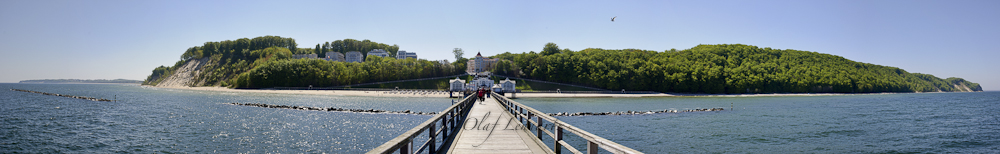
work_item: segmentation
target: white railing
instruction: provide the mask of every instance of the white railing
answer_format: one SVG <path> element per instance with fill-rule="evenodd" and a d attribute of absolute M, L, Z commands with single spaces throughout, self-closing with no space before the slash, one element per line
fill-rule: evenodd
<path fill-rule="evenodd" d="M 641 154 L 643 153 L 595 135 L 552 117 L 543 112 L 534 109 L 495 93 L 491 93 L 492 96 L 513 115 L 518 118 L 518 121 L 525 125 L 527 129 L 532 129 L 536 132 L 535 136 L 540 140 L 543 132 L 554 139 L 553 148 L 554 153 L 561 153 L 563 147 L 573 153 L 579 154 L 583 153 L 564 141 L 563 140 L 564 131 L 567 131 L 587 140 L 587 154 L 598 154 L 598 148 L 603 149 L 612 153 L 621 154 Z M 542 129 L 543 124 L 543 120 L 551 124 L 554 130 Z"/>

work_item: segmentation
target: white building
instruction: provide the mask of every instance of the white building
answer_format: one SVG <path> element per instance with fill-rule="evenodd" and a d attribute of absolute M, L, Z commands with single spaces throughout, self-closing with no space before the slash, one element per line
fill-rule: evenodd
<path fill-rule="evenodd" d="M 494 85 L 494 81 L 488 78 L 477 78 L 470 82 L 474 85 L 472 86 L 478 87 L 489 88 L 493 86 Z"/>
<path fill-rule="evenodd" d="M 463 80 L 458 77 L 455 78 L 457 79 L 453 79 L 449 81 L 450 85 L 450 91 L 464 91 L 465 89 L 465 80 Z"/>
<path fill-rule="evenodd" d="M 344 54 L 337 52 L 327 52 L 325 53 L 326 57 L 325 60 L 331 61 L 335 61 L 344 62 L 346 61 L 345 56 Z"/>
<path fill-rule="evenodd" d="M 416 59 L 418 58 L 416 54 L 417 53 L 411 52 L 407 52 L 406 55 L 405 59 L 406 58 L 411 58 Z"/>
<path fill-rule="evenodd" d="M 385 57 L 389 57 L 389 53 L 382 49 L 374 49 L 369 52 L 366 54 L 370 56 L 372 55 L 379 56 L 384 58 Z"/>
<path fill-rule="evenodd" d="M 467 73 L 471 74 L 475 74 L 479 72 L 482 72 L 489 71 L 493 68 L 497 61 L 499 61 L 499 58 L 497 58 L 491 59 L 482 57 L 480 53 L 477 53 L 477 54 L 474 58 L 469 60 L 467 63 Z"/>
<path fill-rule="evenodd" d="M 399 50 L 398 52 L 397 50 L 396 57 L 398 59 L 405 59 L 406 57 L 407 52 L 404 50 Z"/>
<path fill-rule="evenodd" d="M 478 88 L 475 84 L 471 83 L 469 83 L 465 85 L 466 87 L 465 89 L 474 91 L 478 89 Z"/>
<path fill-rule="evenodd" d="M 501 87 L 503 92 L 516 92 L 516 81 L 512 81 L 508 78 L 503 81 L 500 82 Z"/>
<path fill-rule="evenodd" d="M 492 91 L 495 92 L 502 92 L 502 88 L 500 84 L 494 84 L 491 88 Z"/>
<path fill-rule="evenodd" d="M 364 57 L 362 53 L 358 51 L 350 51 L 345 54 L 345 58 L 346 62 L 364 62 Z"/>
<path fill-rule="evenodd" d="M 412 52 L 407 52 L 404 50 L 399 50 L 397 53 L 396 58 L 399 59 L 412 58 L 417 59 L 417 57 L 416 53 Z"/>
<path fill-rule="evenodd" d="M 318 55 L 316 54 L 294 54 L 293 53 L 292 58 L 295 59 L 312 58 L 318 58 Z"/>

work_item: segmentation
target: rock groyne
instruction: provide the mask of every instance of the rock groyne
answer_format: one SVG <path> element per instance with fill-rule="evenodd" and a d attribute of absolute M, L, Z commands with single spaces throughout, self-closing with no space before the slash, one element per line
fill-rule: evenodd
<path fill-rule="evenodd" d="M 59 96 L 73 98 L 88 100 L 95 101 L 100 101 L 111 102 L 114 100 L 103 99 L 90 97 L 78 96 L 67 95 L 51 93 L 42 92 L 26 90 L 18 89 L 11 89 L 9 90 L 16 91 L 27 92 L 32 93 L 36 93 L 46 95 L 55 96 Z"/>
<path fill-rule="evenodd" d="M 351 109 L 328 107 L 330 108 L 312 107 L 299 106 L 281 105 L 276 105 L 256 103 L 228 103 L 226 104 L 236 105 L 269 108 L 294 109 L 299 110 L 322 111 L 332 111 L 347 112 L 370 113 L 379 113 L 402 114 L 427 115 L 436 115 L 436 112 L 414 112 L 409 110 L 401 111 L 393 111 L 370 109 Z"/>
<path fill-rule="evenodd" d="M 257 103 L 228 103 L 226 104 L 236 105 L 258 107 L 269 108 L 292 109 L 298 110 L 319 111 L 334 111 L 345 112 L 368 113 L 378 113 L 401 114 L 426 115 L 436 115 L 436 112 L 414 112 L 409 110 L 401 111 L 393 111 L 370 109 L 352 109 L 329 107 L 328 108 L 318 107 L 295 106 L 289 105 L 276 105 Z M 701 112 L 714 111 L 723 111 L 723 108 L 709 108 L 707 109 L 699 109 L 677 110 L 646 111 L 630 111 L 608 112 L 584 112 L 568 113 L 564 112 L 556 113 L 546 113 L 550 116 L 583 116 L 606 115 L 641 115 L 646 114 L 669 113 Z"/>
<path fill-rule="evenodd" d="M 555 113 L 548 113 L 549 116 L 582 116 L 605 115 L 639 115 L 646 114 L 669 113 L 674 113 L 695 112 L 718 111 L 723 111 L 725 108 L 711 108 L 709 109 L 699 109 L 677 110 L 672 110 L 650 111 L 630 111 L 608 112 L 583 112 L 569 113 L 565 112 Z"/>

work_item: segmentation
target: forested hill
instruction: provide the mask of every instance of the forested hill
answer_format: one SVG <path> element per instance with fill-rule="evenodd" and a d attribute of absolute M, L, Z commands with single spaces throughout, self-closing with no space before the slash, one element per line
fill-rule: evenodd
<path fill-rule="evenodd" d="M 550 81 L 594 86 L 608 89 L 645 90 L 664 92 L 694 93 L 849 93 L 900 92 L 934 92 L 983 91 L 979 84 L 955 77 L 943 79 L 927 74 L 911 73 L 899 68 L 852 61 L 839 56 L 814 52 L 765 48 L 739 44 L 701 45 L 689 49 L 677 51 L 673 49 L 662 52 L 636 49 L 614 50 L 590 48 L 579 51 L 561 50 L 554 43 L 548 43 L 539 54 L 534 52 L 517 54 L 505 53 L 493 57 L 509 60 L 498 62 L 493 72 L 497 74 L 523 77 Z"/>
<path fill-rule="evenodd" d="M 307 54 L 314 53 L 321 57 L 326 52 L 338 52 L 359 51 L 365 53 L 373 49 L 382 49 L 388 51 L 393 55 L 400 48 L 396 45 L 388 45 L 368 40 L 361 41 L 350 39 L 338 40 L 322 44 L 317 44 L 315 49 L 297 48 L 297 44 L 294 39 L 275 36 L 263 36 L 251 39 L 245 38 L 215 42 L 207 42 L 202 45 L 188 48 L 180 57 L 181 59 L 172 66 L 161 66 L 154 69 L 151 75 L 142 83 L 146 85 L 157 85 L 163 82 L 168 81 L 162 86 L 220 86 L 238 88 L 301 87 L 313 86 L 322 87 L 372 82 L 455 75 L 462 72 L 465 68 L 457 68 L 450 64 L 411 58 L 398 60 L 394 58 L 383 58 L 376 56 L 368 56 L 364 63 L 353 63 L 330 61 L 319 59 L 292 59 L 292 54 Z"/>

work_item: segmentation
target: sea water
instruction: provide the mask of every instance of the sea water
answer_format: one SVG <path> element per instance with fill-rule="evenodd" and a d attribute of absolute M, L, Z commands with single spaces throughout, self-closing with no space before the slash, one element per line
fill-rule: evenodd
<path fill-rule="evenodd" d="M 354 109 L 370 109 L 399 111 L 408 110 L 426 112 L 439 112 L 452 104 L 449 98 L 406 98 L 245 93 L 167 89 L 118 84 L 0 84 L 0 149 L 0 153 L 98 153 L 121 152 L 150 153 L 363 153 L 395 137 L 432 116 L 425 115 L 381 114 L 277 109 L 230 105 L 225 103 L 256 103 L 318 107 L 336 107 Z M 14 91 L 8 89 L 20 89 L 70 95 L 112 99 L 117 96 L 118 102 L 101 102 Z"/>
<path fill-rule="evenodd" d="M 646 153 L 1000 153 L 1000 92 L 972 92 L 968 93 L 933 93 L 877 94 L 826 96 L 736 97 L 670 97 L 648 98 L 524 98 L 515 100 L 543 112 L 600 112 L 698 109 L 702 108 L 725 108 L 725 111 L 613 116 L 591 116 L 557 117 L 563 121 L 594 134 Z M 585 140 L 566 137 L 579 149 L 584 149 Z"/>
<path fill-rule="evenodd" d="M 452 104 L 449 98 L 391 97 L 373 97 L 321 95 L 275 94 L 164 89 L 122 84 L 0 84 L 0 153 L 99 153 L 120 152 L 143 153 L 363 153 L 395 137 L 431 117 L 423 115 L 355 113 L 265 108 L 231 105 L 225 103 L 262 103 L 266 104 L 403 111 L 439 112 Z M 725 108 L 725 111 L 636 115 L 557 117 L 564 121 L 594 134 L 646 153 L 904 153 L 915 152 L 946 153 L 1000 153 L 1000 92 L 977 92 L 973 93 L 933 93 L 815 96 L 745 97 L 666 97 L 644 98 L 523 98 L 514 100 L 545 112 L 615 112 L 620 111 L 679 110 L 701 108 Z M 13 91 L 7 89 L 20 89 L 62 94 L 110 99 L 117 97 L 118 102 L 100 102 Z M 568 134 L 566 139 L 580 150 L 586 142 Z M 545 137 L 545 143 L 551 143 L 551 138 Z"/>

